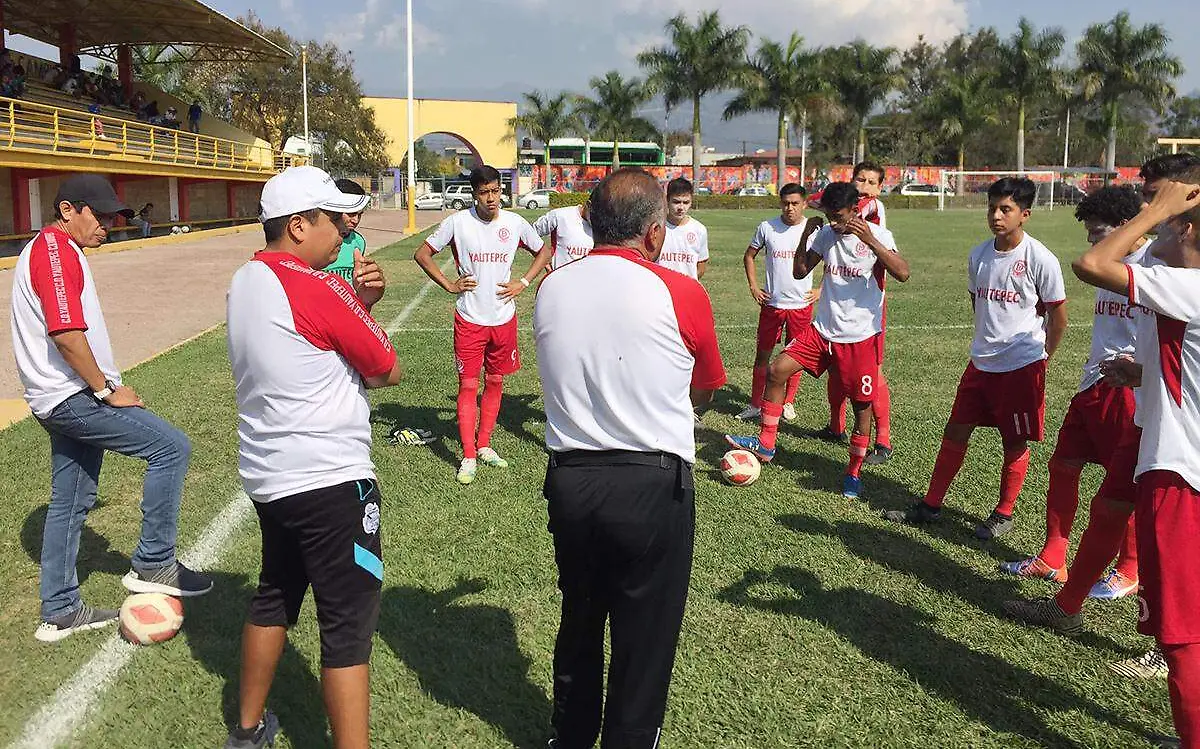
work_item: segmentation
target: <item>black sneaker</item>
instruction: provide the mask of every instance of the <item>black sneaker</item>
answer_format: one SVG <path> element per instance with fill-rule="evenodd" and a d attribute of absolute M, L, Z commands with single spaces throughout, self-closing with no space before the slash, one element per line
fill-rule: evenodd
<path fill-rule="evenodd" d="M 83 603 L 80 608 L 75 611 L 51 620 L 43 620 L 39 625 L 34 634 L 36 639 L 43 642 L 56 642 L 66 638 L 77 632 L 99 629 L 115 622 L 119 616 L 119 610 L 95 609 Z"/>
<path fill-rule="evenodd" d="M 867 465 L 881 465 L 888 462 L 891 458 L 893 454 L 893 450 L 891 447 L 882 445 L 877 443 L 872 451 L 865 457 L 864 462 Z"/>
<path fill-rule="evenodd" d="M 189 597 L 202 595 L 212 590 L 213 582 L 210 577 L 194 572 L 177 561 L 162 567 L 139 569 L 135 567 L 123 577 L 122 583 L 127 590 L 136 593 L 160 593 L 176 597 Z"/>
<path fill-rule="evenodd" d="M 829 442 L 840 443 L 846 441 L 846 432 L 835 432 L 829 424 L 812 434 L 815 438 Z"/>
<path fill-rule="evenodd" d="M 919 525 L 939 522 L 941 518 L 940 509 L 934 508 L 920 500 L 904 510 L 889 510 L 882 513 L 884 519 L 892 522 Z"/>
<path fill-rule="evenodd" d="M 237 727 L 231 731 L 224 745 L 224 749 L 261 749 L 265 747 L 273 747 L 279 728 L 278 718 L 269 710 L 264 712 L 263 717 L 255 728 L 248 731 Z"/>
<path fill-rule="evenodd" d="M 1068 635 L 1075 635 L 1083 630 L 1083 618 L 1081 612 L 1071 616 L 1065 613 L 1053 598 L 1044 597 L 1031 600 L 1010 600 L 1002 604 L 1003 611 L 1008 616 L 1025 624 L 1043 627 Z"/>
<path fill-rule="evenodd" d="M 1005 516 L 995 511 L 994 510 L 984 522 L 976 526 L 975 531 L 975 535 L 977 539 L 987 541 L 1008 533 L 1015 527 L 1015 522 L 1011 516 Z"/>

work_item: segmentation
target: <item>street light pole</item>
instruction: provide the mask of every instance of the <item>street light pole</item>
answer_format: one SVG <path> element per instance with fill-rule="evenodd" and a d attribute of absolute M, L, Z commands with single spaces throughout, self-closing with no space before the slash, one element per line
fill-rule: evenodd
<path fill-rule="evenodd" d="M 1068 168 L 1069 164 L 1070 131 L 1071 113 L 1069 107 L 1066 113 L 1066 118 L 1064 140 L 1063 166 L 1064 170 Z"/>
<path fill-rule="evenodd" d="M 408 220 L 406 230 L 410 234 L 416 232 L 415 192 L 415 154 L 414 131 L 414 101 L 413 97 L 414 79 L 414 65 L 412 0 L 407 0 L 406 17 L 407 52 L 407 150 L 407 214 Z"/>
<path fill-rule="evenodd" d="M 805 186 L 806 172 L 807 136 L 807 110 L 803 109 L 801 115 L 801 124 L 800 141 L 801 155 L 800 178 L 799 182 L 801 186 Z"/>
<path fill-rule="evenodd" d="M 310 164 L 312 160 L 309 126 L 307 72 L 307 45 L 302 45 L 301 49 L 302 73 L 303 125 L 304 129 L 305 151 L 307 160 Z"/>

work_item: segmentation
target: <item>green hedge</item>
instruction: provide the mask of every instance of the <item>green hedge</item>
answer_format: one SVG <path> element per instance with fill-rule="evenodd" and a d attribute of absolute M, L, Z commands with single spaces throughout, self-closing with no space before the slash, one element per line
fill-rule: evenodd
<path fill-rule="evenodd" d="M 774 209 L 779 207 L 778 197 L 767 196 L 699 195 L 695 195 L 693 205 L 696 209 Z M 556 208 L 583 204 L 589 197 L 589 193 L 571 192 L 573 193 L 550 193 L 550 208 Z"/>
<path fill-rule="evenodd" d="M 550 209 L 583 204 L 589 197 L 591 193 L 573 192 L 554 192 L 550 194 Z"/>

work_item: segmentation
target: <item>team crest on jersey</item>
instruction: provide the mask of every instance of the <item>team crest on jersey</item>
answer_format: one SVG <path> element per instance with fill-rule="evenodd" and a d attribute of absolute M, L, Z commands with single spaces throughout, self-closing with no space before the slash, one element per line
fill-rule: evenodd
<path fill-rule="evenodd" d="M 454 357 L 454 361 L 457 372 L 461 375 L 464 372 L 465 368 L 464 362 L 456 355 Z"/>
<path fill-rule="evenodd" d="M 858 241 L 854 249 L 854 254 L 859 257 L 865 257 L 870 254 L 871 250 L 863 241 Z"/>
<path fill-rule="evenodd" d="M 1025 275 L 1028 269 L 1026 261 L 1022 259 L 1015 262 L 1012 269 L 1012 276 L 1017 277 L 1021 277 Z"/>
<path fill-rule="evenodd" d="M 510 230 L 506 227 L 501 227 L 498 231 L 498 237 L 501 242 L 506 242 L 510 239 L 511 235 Z"/>
<path fill-rule="evenodd" d="M 686 239 L 688 244 L 695 244 L 698 238 L 695 232 L 688 232 Z"/>

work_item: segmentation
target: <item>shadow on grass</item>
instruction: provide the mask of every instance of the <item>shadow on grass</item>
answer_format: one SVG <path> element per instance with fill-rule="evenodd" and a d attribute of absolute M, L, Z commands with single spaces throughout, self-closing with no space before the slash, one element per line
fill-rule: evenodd
<path fill-rule="evenodd" d="M 422 688 L 435 700 L 446 706 L 470 711 L 499 730 L 517 749 L 533 749 L 545 746 L 552 707 L 543 689 L 529 680 L 530 659 L 519 647 L 514 619 L 508 610 L 492 605 L 460 603 L 458 599 L 485 590 L 487 582 L 480 579 L 460 579 L 454 586 L 441 591 L 412 587 L 394 587 L 384 591 L 379 634 L 399 658 L 416 673 Z"/>
<path fill-rule="evenodd" d="M 790 566 L 778 566 L 770 572 L 754 569 L 746 571 L 741 579 L 717 593 L 717 598 L 733 605 L 807 619 L 838 634 L 870 658 L 898 670 L 926 690 L 955 703 L 965 714 L 999 732 L 1019 734 L 1047 746 L 1073 746 L 1078 743 L 1057 731 L 1040 717 L 1039 712 L 1060 713 L 1077 711 L 1141 736 L 1143 730 L 1062 685 L 987 653 L 978 652 L 933 630 L 934 619 L 919 611 L 868 592 L 846 588 L 825 590 L 812 572 Z M 787 595 L 771 598 L 754 592 L 757 585 L 787 588 Z M 890 707 L 903 710 L 903 704 Z"/>
<path fill-rule="evenodd" d="M 512 394 L 505 392 L 498 417 L 498 425 L 539 451 L 545 450 L 544 435 L 545 414 L 543 408 L 532 405 L 542 396 L 532 393 Z M 537 426 L 532 430 L 526 427 L 531 423 Z"/>
<path fill-rule="evenodd" d="M 77 568 L 79 582 L 83 583 L 93 571 L 121 576 L 130 570 L 130 557 L 113 549 L 108 540 L 88 527 L 85 522 L 81 531 Z M 25 519 L 20 534 L 22 546 L 25 552 L 33 562 L 40 564 L 43 533 L 48 506 L 42 505 L 31 512 Z"/>
<path fill-rule="evenodd" d="M 456 409 L 452 399 L 450 405 L 444 408 L 408 405 L 396 402 L 380 403 L 372 413 L 371 422 L 384 424 L 389 432 L 399 426 L 429 430 L 436 436 L 435 441 L 424 447 L 393 446 L 388 443 L 393 449 L 410 451 L 427 449 L 444 462 L 457 470 L 460 462 L 461 449 L 459 442 L 456 421 Z"/>
<path fill-rule="evenodd" d="M 219 711 L 226 726 L 231 728 L 238 719 L 242 630 L 249 601 L 257 586 L 246 578 L 214 571 L 214 588 L 208 595 L 195 599 L 183 599 L 185 610 L 184 630 L 194 658 L 208 671 L 224 680 Z M 267 703 L 268 708 L 278 715 L 282 731 L 295 747 L 327 747 L 332 745 L 329 737 L 319 678 L 312 671 L 308 662 L 289 642 L 284 649 Z M 309 599 L 300 616 L 316 616 Z"/>

